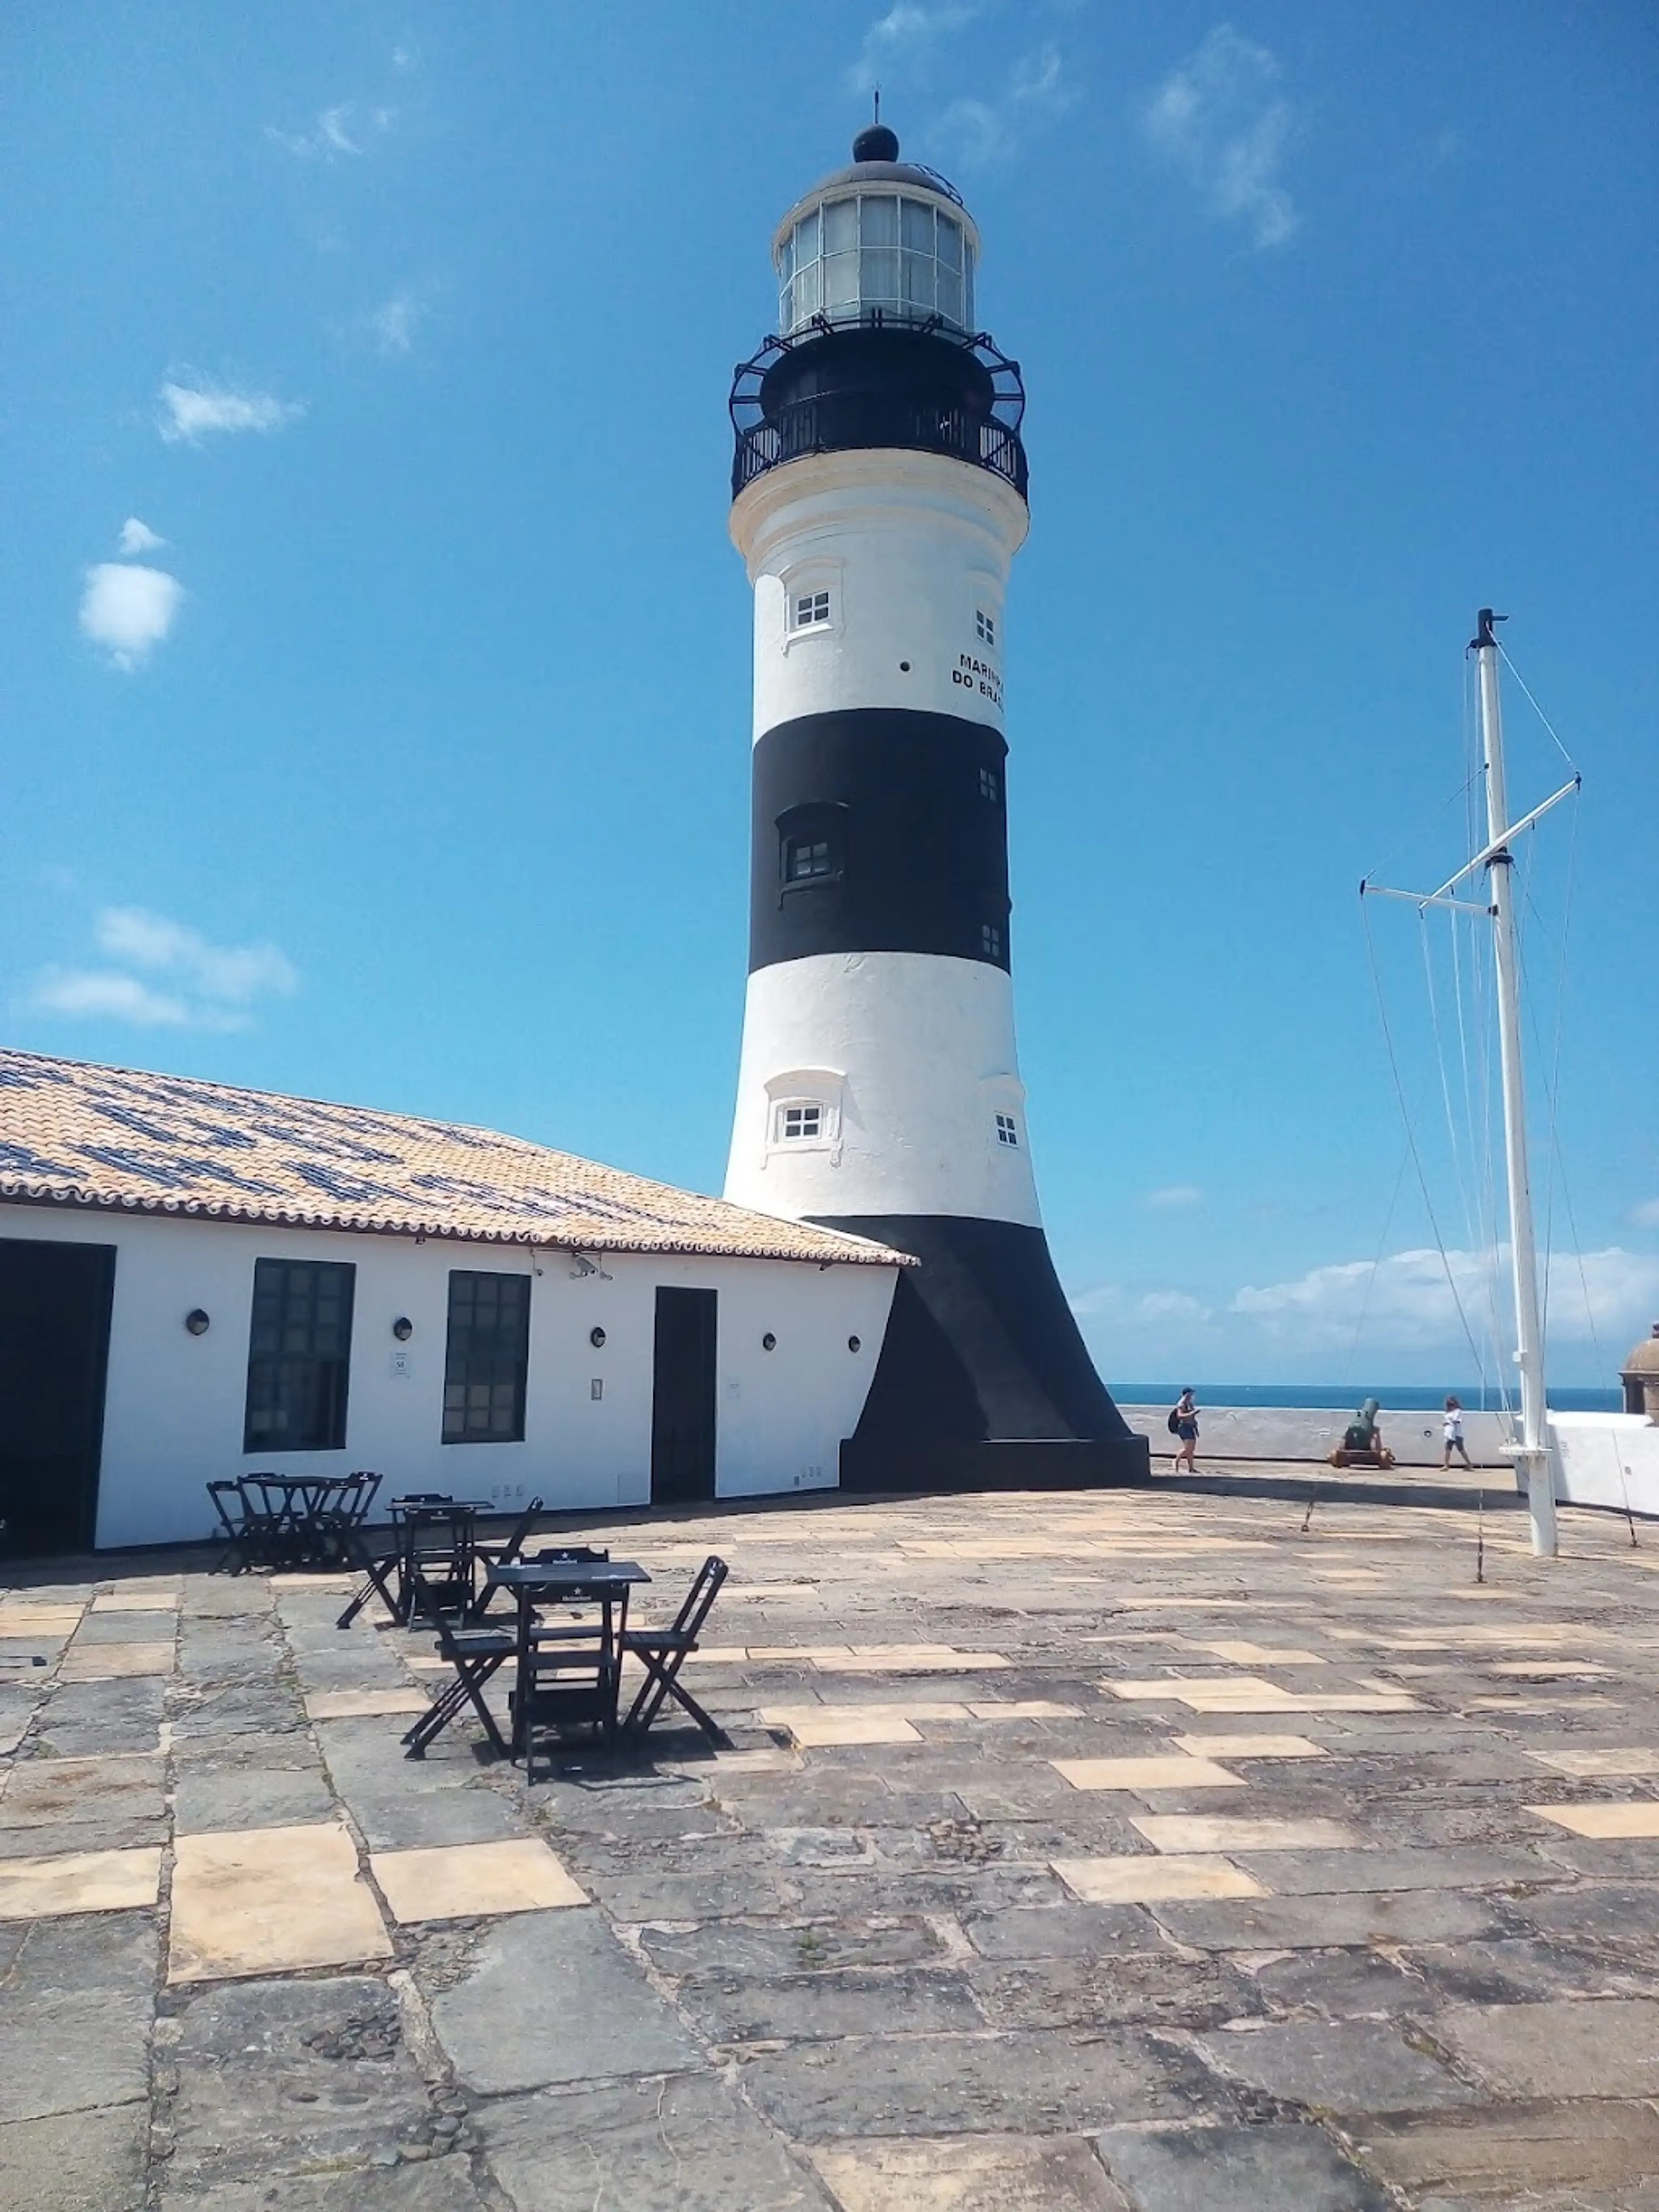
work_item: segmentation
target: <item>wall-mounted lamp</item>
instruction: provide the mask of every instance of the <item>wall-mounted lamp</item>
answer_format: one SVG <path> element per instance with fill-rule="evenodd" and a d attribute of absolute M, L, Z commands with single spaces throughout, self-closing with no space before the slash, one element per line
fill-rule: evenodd
<path fill-rule="evenodd" d="M 400 1342 L 406 1342 L 413 1334 L 413 1322 L 405 1316 L 399 1316 L 392 1325 L 392 1334 Z"/>
<path fill-rule="evenodd" d="M 775 1334 L 768 1331 L 762 1338 L 763 1349 L 769 1352 L 775 1348 L 777 1341 Z"/>
<path fill-rule="evenodd" d="M 191 1310 L 185 1318 L 185 1327 L 192 1336 L 200 1337 L 207 1332 L 210 1325 L 210 1317 L 204 1310 L 198 1308 Z"/>
<path fill-rule="evenodd" d="M 849 1335 L 848 1341 L 848 1347 L 850 1352 L 855 1354 L 859 1352 L 861 1348 L 861 1339 L 855 1334 Z"/>
<path fill-rule="evenodd" d="M 595 1348 L 602 1348 L 606 1341 L 606 1332 L 603 1327 L 596 1326 L 590 1330 L 589 1342 Z"/>

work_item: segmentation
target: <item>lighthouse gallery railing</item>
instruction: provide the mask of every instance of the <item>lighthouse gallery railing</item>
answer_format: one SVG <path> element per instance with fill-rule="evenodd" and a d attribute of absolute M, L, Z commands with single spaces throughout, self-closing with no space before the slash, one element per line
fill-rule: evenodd
<path fill-rule="evenodd" d="M 963 344 L 992 374 L 992 411 L 902 391 L 868 387 L 856 382 L 839 389 L 807 393 L 763 413 L 759 392 L 767 370 L 801 340 L 773 340 L 736 374 L 730 404 L 735 439 L 732 496 L 771 469 L 818 453 L 887 447 L 938 453 L 995 473 L 1027 497 L 1029 469 L 1018 428 L 1025 399 L 1018 368 L 981 334 Z"/>

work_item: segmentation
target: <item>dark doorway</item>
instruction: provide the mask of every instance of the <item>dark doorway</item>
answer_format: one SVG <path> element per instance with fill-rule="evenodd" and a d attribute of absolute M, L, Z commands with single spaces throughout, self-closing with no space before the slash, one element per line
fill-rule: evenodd
<path fill-rule="evenodd" d="M 651 1485 L 653 1504 L 676 1504 L 712 1499 L 715 1493 L 716 1355 L 718 1293 L 713 1290 L 659 1288 L 656 1293 Z"/>
<path fill-rule="evenodd" d="M 0 1546 L 11 1555 L 40 1555 L 90 1549 L 94 1534 L 115 1248 L 104 1245 L 0 1238 L 0 1515 L 8 1525 Z"/>

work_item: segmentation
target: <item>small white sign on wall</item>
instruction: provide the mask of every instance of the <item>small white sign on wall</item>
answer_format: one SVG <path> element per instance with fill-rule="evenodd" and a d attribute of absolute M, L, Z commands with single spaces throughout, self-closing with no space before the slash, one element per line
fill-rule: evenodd
<path fill-rule="evenodd" d="M 410 1379 L 412 1375 L 411 1354 L 405 1346 L 397 1346 L 389 1355 L 389 1372 L 392 1377 L 398 1379 Z"/>

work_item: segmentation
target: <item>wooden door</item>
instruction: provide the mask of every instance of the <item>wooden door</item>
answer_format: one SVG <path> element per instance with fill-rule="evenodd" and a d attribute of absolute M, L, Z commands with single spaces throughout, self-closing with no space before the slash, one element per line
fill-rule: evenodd
<path fill-rule="evenodd" d="M 660 1287 L 656 1292 L 652 1449 L 652 1503 L 677 1504 L 710 1499 L 715 1495 L 717 1291 L 711 1290 Z"/>
<path fill-rule="evenodd" d="M 0 1238 L 0 1516 L 8 1524 L 0 1545 L 9 1556 L 51 1554 L 90 1549 L 94 1539 L 115 1248 L 100 1244 Z"/>

